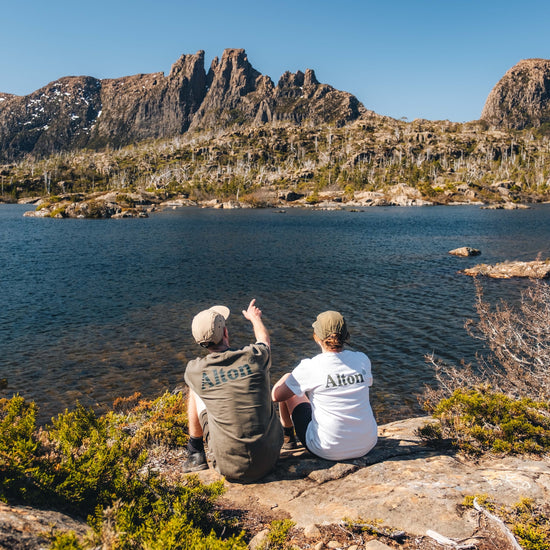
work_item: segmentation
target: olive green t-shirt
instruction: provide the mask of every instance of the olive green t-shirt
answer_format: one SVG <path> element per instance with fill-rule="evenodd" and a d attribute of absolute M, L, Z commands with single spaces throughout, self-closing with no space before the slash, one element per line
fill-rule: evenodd
<path fill-rule="evenodd" d="M 210 437 L 208 445 L 215 459 L 215 468 L 228 479 L 245 482 L 252 482 L 266 475 L 275 466 L 283 441 L 282 428 L 271 399 L 270 370 L 270 348 L 262 342 L 235 350 L 231 349 L 220 353 L 212 353 L 204 357 L 194 359 L 188 363 L 185 374 L 185 380 L 188 385 L 203 401 L 206 407 Z"/>

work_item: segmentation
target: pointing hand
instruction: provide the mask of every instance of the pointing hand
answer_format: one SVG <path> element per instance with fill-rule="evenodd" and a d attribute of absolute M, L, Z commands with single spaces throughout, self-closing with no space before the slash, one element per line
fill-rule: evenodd
<path fill-rule="evenodd" d="M 255 299 L 252 299 L 249 305 L 247 310 L 242 311 L 243 315 L 247 320 L 251 321 L 254 319 L 260 319 L 262 315 L 262 311 L 257 307 L 255 305 Z"/>

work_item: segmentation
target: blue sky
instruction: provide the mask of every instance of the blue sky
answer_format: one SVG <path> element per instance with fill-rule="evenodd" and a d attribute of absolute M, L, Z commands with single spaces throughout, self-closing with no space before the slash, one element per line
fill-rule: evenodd
<path fill-rule="evenodd" d="M 0 92 L 25 95 L 62 76 L 83 75 L 106 78 L 162 71 L 166 73 L 181 54 L 205 50 L 207 67 L 213 57 L 222 55 L 224 48 L 244 48 L 253 67 L 277 81 L 284 71 L 314 69 L 320 81 L 354 94 L 368 109 L 397 118 L 465 121 L 479 118 L 488 93 L 508 69 L 524 58 L 550 58 L 549 20 L 550 4 L 547 0 L 524 0 L 520 2 L 485 0 L 455 2 L 415 0 L 250 1 L 98 0 L 94 2 L 18 0 L 2 3 L 0 44 Z"/>

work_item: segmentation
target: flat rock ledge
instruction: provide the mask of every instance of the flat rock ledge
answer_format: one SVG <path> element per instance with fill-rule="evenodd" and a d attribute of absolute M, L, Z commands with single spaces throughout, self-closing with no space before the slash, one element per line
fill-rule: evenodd
<path fill-rule="evenodd" d="M 550 461 L 527 457 L 486 457 L 476 461 L 462 457 L 451 450 L 439 450 L 428 447 L 415 435 L 418 428 L 431 421 L 428 416 L 391 423 L 379 427 L 379 443 L 368 455 L 354 460 L 338 463 L 317 459 L 304 450 L 283 452 L 274 472 L 259 482 L 250 485 L 226 482 L 227 490 L 225 498 L 243 509 L 263 509 L 282 513 L 304 529 L 312 525 L 336 524 L 345 519 L 368 521 L 380 520 L 386 527 L 404 531 L 411 535 L 424 536 L 429 529 L 452 539 L 463 539 L 471 536 L 478 526 L 479 512 L 462 506 L 465 497 L 486 494 L 498 505 L 513 505 L 525 496 L 541 503 L 550 501 Z M 220 478 L 213 470 L 200 472 L 201 479 L 206 482 Z"/>
<path fill-rule="evenodd" d="M 379 443 L 369 454 L 358 459 L 337 463 L 315 458 L 303 449 L 283 451 L 274 471 L 261 481 L 253 484 L 226 483 L 227 491 L 222 500 L 234 509 L 290 518 L 312 538 L 311 549 L 315 546 L 316 527 L 339 524 L 344 520 L 381 525 L 414 536 L 425 537 L 428 531 L 456 540 L 468 539 L 477 531 L 481 513 L 463 506 L 464 497 L 485 494 L 499 507 L 512 505 L 527 496 L 539 504 L 550 501 L 550 460 L 527 457 L 485 457 L 478 461 L 469 460 L 449 450 L 428 447 L 415 435 L 418 428 L 431 421 L 428 416 L 385 424 L 379 427 Z M 55 527 L 59 529 L 75 529 L 82 534 L 87 526 L 55 512 L 12 506 L 0 502 L 0 548 L 13 550 L 45 548 L 45 539 L 40 534 Z M 165 458 L 156 465 L 172 476 L 184 477 L 176 472 L 179 463 Z M 210 469 L 198 473 L 203 482 L 209 483 L 220 479 L 220 475 Z"/>
<path fill-rule="evenodd" d="M 466 275 L 473 276 L 481 275 L 493 278 L 506 279 L 517 277 L 531 278 L 536 279 L 547 279 L 550 275 L 550 260 L 543 261 L 531 261 L 527 262 L 521 261 L 513 261 L 498 263 L 494 265 L 482 264 L 463 270 Z"/>

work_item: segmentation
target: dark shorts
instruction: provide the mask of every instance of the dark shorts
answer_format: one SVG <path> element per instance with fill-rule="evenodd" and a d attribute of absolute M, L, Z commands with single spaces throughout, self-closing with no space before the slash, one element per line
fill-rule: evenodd
<path fill-rule="evenodd" d="M 304 402 L 297 405 L 294 409 L 291 416 L 297 437 L 308 451 L 316 456 L 307 446 L 306 441 L 306 434 L 309 423 L 311 422 L 312 414 L 311 404 L 308 402 Z"/>

